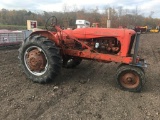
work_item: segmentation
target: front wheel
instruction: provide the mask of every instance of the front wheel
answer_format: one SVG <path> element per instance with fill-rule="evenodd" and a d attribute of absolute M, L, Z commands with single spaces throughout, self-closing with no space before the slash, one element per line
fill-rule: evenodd
<path fill-rule="evenodd" d="M 56 47 L 55 43 L 45 37 L 41 36 L 31 36 L 23 42 L 23 43 L 19 50 L 19 55 L 20 63 L 24 72 L 28 78 L 35 82 L 41 83 L 45 83 L 50 81 L 58 74 L 59 74 L 61 67 L 61 58 L 60 53 L 58 47 Z"/>
<path fill-rule="evenodd" d="M 79 65 L 82 61 L 82 58 L 74 57 L 64 56 L 63 59 L 63 67 L 66 68 L 74 68 Z"/>
<path fill-rule="evenodd" d="M 117 71 L 116 78 L 119 85 L 122 89 L 132 92 L 140 92 L 142 89 L 143 84 L 145 83 L 144 76 L 144 70 L 141 70 L 143 69 L 138 67 L 127 65 L 121 65 L 118 69 Z"/>

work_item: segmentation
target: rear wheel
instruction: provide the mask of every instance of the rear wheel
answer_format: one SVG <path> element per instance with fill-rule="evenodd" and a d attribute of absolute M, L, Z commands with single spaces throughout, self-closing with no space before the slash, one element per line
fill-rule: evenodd
<path fill-rule="evenodd" d="M 41 83 L 45 83 L 50 81 L 58 74 L 59 74 L 61 67 L 61 58 L 59 50 L 56 46 L 55 43 L 42 36 L 31 36 L 31 37 L 25 40 L 19 50 L 19 57 L 22 68 L 28 78 L 35 82 Z"/>
<path fill-rule="evenodd" d="M 142 87 L 145 82 L 144 77 L 144 72 L 143 68 L 136 67 L 134 66 L 126 65 L 122 65 L 119 67 L 118 68 L 116 76 L 117 81 L 120 87 L 125 90 L 132 92 L 140 92 L 142 89 Z"/>

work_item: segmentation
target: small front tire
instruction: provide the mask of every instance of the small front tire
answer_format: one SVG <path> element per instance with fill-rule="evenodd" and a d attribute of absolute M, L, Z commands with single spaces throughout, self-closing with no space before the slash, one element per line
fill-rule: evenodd
<path fill-rule="evenodd" d="M 64 56 L 63 59 L 63 67 L 66 68 L 74 68 L 79 65 L 82 61 L 82 59 L 81 58 L 73 57 Z"/>
<path fill-rule="evenodd" d="M 118 68 L 116 76 L 117 81 L 120 87 L 124 90 L 132 92 L 140 92 L 142 89 L 144 82 L 145 84 L 144 75 L 144 70 L 141 70 L 144 68 L 140 68 L 135 66 L 126 65 L 122 65 L 119 67 Z"/>

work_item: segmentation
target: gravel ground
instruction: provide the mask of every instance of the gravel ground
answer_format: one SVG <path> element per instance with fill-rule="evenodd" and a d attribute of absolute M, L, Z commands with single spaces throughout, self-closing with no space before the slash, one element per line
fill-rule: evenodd
<path fill-rule="evenodd" d="M 148 120 L 160 120 L 160 62 L 160 33 L 141 34 L 141 39 L 139 51 L 139 55 L 146 59 L 150 65 L 145 69 L 146 73 L 146 82 L 141 93 L 134 93 L 121 90 L 118 86 L 114 78 L 118 64 L 112 63 L 107 64 L 84 60 L 81 64 L 74 69 L 66 69 L 62 68 L 61 74 L 57 77 L 55 82 L 48 84 L 43 85 L 35 83 L 27 79 L 25 75 L 19 66 L 18 55 L 17 49 L 6 49 L 0 50 L 0 94 L 0 120 L 68 120 Z"/>

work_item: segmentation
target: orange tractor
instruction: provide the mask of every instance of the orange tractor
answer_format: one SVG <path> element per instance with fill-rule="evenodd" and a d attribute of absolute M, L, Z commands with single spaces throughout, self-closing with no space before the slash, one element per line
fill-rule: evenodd
<path fill-rule="evenodd" d="M 110 62 L 121 63 L 118 68 L 116 75 L 116 79 L 119 85 L 122 89 L 127 90 L 132 92 L 136 92 L 141 91 L 142 87 L 145 82 L 144 77 L 144 67 L 146 67 L 146 63 L 144 59 L 141 59 L 138 55 L 138 51 L 139 39 L 140 35 L 134 31 L 129 29 L 99 28 L 87 27 L 89 28 L 80 28 L 72 30 L 70 29 L 62 30 L 57 24 L 57 17 L 53 16 L 47 20 L 46 25 L 47 30 L 43 31 L 37 31 L 32 33 L 28 38 L 24 40 L 19 50 L 19 57 L 22 68 L 24 72 L 28 78 L 35 82 L 41 83 L 45 83 L 50 81 L 54 79 L 56 75 L 58 75 L 60 71 L 62 66 L 66 68 L 71 68 L 75 67 L 80 64 L 83 59 L 94 60 L 99 62 L 110 63 Z"/>

